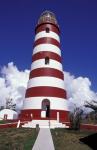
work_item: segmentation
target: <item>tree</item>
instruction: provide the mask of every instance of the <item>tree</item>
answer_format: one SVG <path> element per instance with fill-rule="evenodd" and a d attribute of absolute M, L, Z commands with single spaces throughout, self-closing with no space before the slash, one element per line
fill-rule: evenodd
<path fill-rule="evenodd" d="M 0 110 L 3 110 L 4 108 L 4 106 L 0 106 Z"/>
<path fill-rule="evenodd" d="M 71 129 L 78 130 L 80 129 L 80 125 L 81 119 L 83 112 L 83 110 L 81 108 L 77 107 L 76 107 L 73 112 L 70 113 L 70 121 Z"/>
<path fill-rule="evenodd" d="M 92 121 L 95 120 L 93 121 L 97 122 L 97 101 L 93 100 L 89 102 L 87 100 L 86 103 L 84 106 L 88 108 L 91 108 L 92 109 L 94 113 L 91 113 L 88 115 Z M 94 118 L 95 119 L 93 119 L 93 118 Z"/>
<path fill-rule="evenodd" d="M 16 105 L 17 104 L 13 103 L 13 99 L 12 98 L 8 98 L 6 101 L 6 109 L 8 109 L 15 110 L 16 109 Z"/>
<path fill-rule="evenodd" d="M 92 109 L 96 112 L 97 112 L 97 101 L 93 100 L 89 102 L 87 100 L 86 103 L 84 106 Z"/>

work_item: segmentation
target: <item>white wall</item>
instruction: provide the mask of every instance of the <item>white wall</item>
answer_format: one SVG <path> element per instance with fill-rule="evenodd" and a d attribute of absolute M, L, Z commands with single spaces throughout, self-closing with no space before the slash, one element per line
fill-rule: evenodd
<path fill-rule="evenodd" d="M 61 56 L 61 52 L 60 49 L 56 46 L 52 44 L 40 44 L 36 46 L 35 47 L 33 50 L 33 54 L 35 54 L 42 51 L 48 51 L 53 52 L 59 55 L 60 56 Z"/>
<path fill-rule="evenodd" d="M 28 81 L 28 85 L 27 88 L 36 87 L 40 86 L 44 86 L 57 87 L 63 89 L 64 89 L 64 81 L 61 79 L 59 79 L 55 77 L 47 77 L 43 76 L 41 77 L 35 77 L 31 79 Z"/>
<path fill-rule="evenodd" d="M 54 97 L 33 97 L 29 98 L 26 98 L 24 104 L 23 109 L 41 109 L 42 102 L 45 98 L 46 99 L 50 100 L 50 109 L 57 110 L 68 110 L 67 104 L 67 100 L 65 99 Z"/>
<path fill-rule="evenodd" d="M 35 37 L 35 41 L 41 38 L 45 37 L 49 37 L 54 39 L 58 41 L 59 42 L 60 42 L 60 38 L 59 38 L 58 34 L 54 33 L 56 32 L 51 31 L 48 33 L 45 32 L 47 31 L 42 31 L 38 33 L 37 33 Z"/>
<path fill-rule="evenodd" d="M 7 119 L 17 119 L 18 115 L 17 112 L 13 111 L 14 110 L 5 109 L 3 110 L 1 110 L 0 113 L 0 119 L 3 120 L 4 119 L 4 115 L 7 115 Z"/>
<path fill-rule="evenodd" d="M 49 64 L 45 65 L 45 59 L 40 59 L 35 61 L 34 61 L 31 66 L 31 70 L 33 70 L 37 68 L 46 68 L 44 67 L 48 68 L 52 68 L 56 69 L 60 71 L 62 71 L 62 64 L 59 62 L 55 60 L 50 59 L 50 60 Z"/>

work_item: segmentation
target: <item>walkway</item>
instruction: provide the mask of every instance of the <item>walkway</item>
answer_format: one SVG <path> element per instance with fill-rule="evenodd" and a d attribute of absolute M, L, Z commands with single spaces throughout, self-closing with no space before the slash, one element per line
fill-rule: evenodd
<path fill-rule="evenodd" d="M 32 149 L 33 150 L 55 150 L 52 138 L 51 133 L 49 128 L 40 128 L 40 130 L 38 136 Z"/>

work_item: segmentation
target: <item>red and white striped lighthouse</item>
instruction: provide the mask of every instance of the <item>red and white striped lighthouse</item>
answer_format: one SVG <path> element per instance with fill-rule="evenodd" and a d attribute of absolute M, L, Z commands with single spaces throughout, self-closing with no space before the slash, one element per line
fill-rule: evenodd
<path fill-rule="evenodd" d="M 46 11 L 41 14 L 41 15 L 38 21 L 38 23 L 35 30 L 35 39 L 32 57 L 31 71 L 30 72 L 28 84 L 26 92 L 25 97 L 23 108 L 21 114 L 22 117 L 26 119 L 39 120 L 37 119 L 42 120 L 46 119 L 49 120 L 59 120 L 59 122 L 63 122 L 68 121 L 68 112 L 66 96 L 66 92 L 64 88 L 64 78 L 62 65 L 61 60 L 60 42 L 60 38 L 59 36 L 60 32 L 58 24 L 55 16 L 52 12 Z"/>

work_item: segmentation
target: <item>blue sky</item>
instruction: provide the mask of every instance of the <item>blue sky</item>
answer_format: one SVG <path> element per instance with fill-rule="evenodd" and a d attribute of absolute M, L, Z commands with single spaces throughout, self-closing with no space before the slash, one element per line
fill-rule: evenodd
<path fill-rule="evenodd" d="M 92 82 L 92 87 L 96 92 L 97 90 L 97 1 L 95 0 L 66 0 L 62 1 L 58 0 L 34 0 L 36 1 L 30 0 L 1 0 L 0 3 L 0 67 L 4 66 L 2 65 L 6 65 L 10 62 L 13 61 L 18 68 L 22 70 L 23 69 L 30 69 L 31 61 L 32 48 L 34 36 L 34 30 L 37 23 L 37 21 L 41 13 L 45 10 L 50 10 L 54 12 L 57 18 L 60 27 L 61 33 L 61 49 L 62 53 L 63 65 L 64 70 L 69 72 L 77 77 L 79 76 L 88 77 L 89 77 Z"/>

